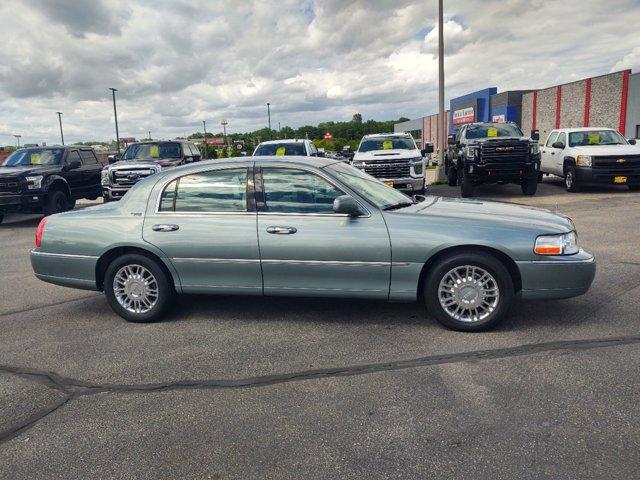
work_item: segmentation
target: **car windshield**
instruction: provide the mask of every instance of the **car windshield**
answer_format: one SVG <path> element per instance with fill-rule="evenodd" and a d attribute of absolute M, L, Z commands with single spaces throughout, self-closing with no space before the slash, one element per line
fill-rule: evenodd
<path fill-rule="evenodd" d="M 417 148 L 412 138 L 404 136 L 381 136 L 379 137 L 368 137 L 362 141 L 358 149 L 359 152 L 366 152 L 380 150 L 389 150 L 393 149 L 406 150 L 413 150 Z"/>
<path fill-rule="evenodd" d="M 587 131 L 571 132 L 569 135 L 569 146 L 573 147 L 578 146 L 616 145 L 626 145 L 627 143 L 626 139 L 616 131 L 612 130 L 594 130 L 592 131 Z"/>
<path fill-rule="evenodd" d="M 264 143 L 259 145 L 256 149 L 253 155 L 256 156 L 307 156 L 304 143 L 300 142 L 291 142 L 289 143 Z"/>
<path fill-rule="evenodd" d="M 63 149 L 53 149 L 31 148 L 29 149 L 23 149 L 13 152 L 1 165 L 5 167 L 20 166 L 54 165 L 60 164 L 64 151 Z"/>
<path fill-rule="evenodd" d="M 467 139 L 477 139 L 495 137 L 522 137 L 523 135 L 522 131 L 516 126 L 511 124 L 495 123 L 490 123 L 488 124 L 473 124 L 467 127 L 466 136 Z"/>
<path fill-rule="evenodd" d="M 413 203 L 410 197 L 393 188 L 386 185 L 375 178 L 352 166 L 341 162 L 326 166 L 324 170 L 328 171 L 346 185 L 381 209 L 384 209 L 394 205 L 409 203 Z"/>
<path fill-rule="evenodd" d="M 130 145 L 124 153 L 123 158 L 125 160 L 152 159 L 180 158 L 181 154 L 179 143 L 169 142 L 171 143 L 143 143 Z"/>

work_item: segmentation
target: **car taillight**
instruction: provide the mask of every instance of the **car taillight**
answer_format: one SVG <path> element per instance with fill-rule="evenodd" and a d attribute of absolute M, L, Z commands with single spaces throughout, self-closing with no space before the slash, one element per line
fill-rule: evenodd
<path fill-rule="evenodd" d="M 40 247 L 42 243 L 42 239 L 46 223 L 47 223 L 48 217 L 44 217 L 40 222 L 37 228 L 36 232 L 35 241 L 35 245 L 36 247 Z"/>

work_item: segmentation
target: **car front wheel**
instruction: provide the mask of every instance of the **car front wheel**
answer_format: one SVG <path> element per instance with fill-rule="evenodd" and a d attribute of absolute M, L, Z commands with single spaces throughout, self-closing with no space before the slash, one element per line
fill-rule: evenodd
<path fill-rule="evenodd" d="M 566 168 L 565 177 L 565 187 L 568 192 L 578 192 L 580 189 L 580 187 L 577 180 L 575 167 L 570 166 Z"/>
<path fill-rule="evenodd" d="M 130 322 L 141 323 L 152 322 L 161 318 L 169 308 L 174 295 L 173 289 L 166 273 L 156 261 L 146 256 L 138 254 L 125 254 L 112 262 L 107 269 L 104 280 L 104 289 L 107 300 L 113 310 L 124 319 Z"/>
<path fill-rule="evenodd" d="M 530 196 L 535 195 L 537 191 L 538 181 L 537 177 L 535 177 L 528 179 L 524 180 L 521 184 L 522 193 L 525 195 Z"/>
<path fill-rule="evenodd" d="M 457 186 L 457 170 L 451 163 L 448 169 L 447 174 L 448 185 L 453 187 Z"/>
<path fill-rule="evenodd" d="M 510 309 L 514 296 L 514 288 L 510 274 L 500 261 L 489 255 L 471 252 L 455 254 L 440 261 L 431 269 L 426 280 L 424 293 L 427 309 L 440 323 L 453 330 L 466 331 L 479 331 L 489 329 L 503 319 Z"/>

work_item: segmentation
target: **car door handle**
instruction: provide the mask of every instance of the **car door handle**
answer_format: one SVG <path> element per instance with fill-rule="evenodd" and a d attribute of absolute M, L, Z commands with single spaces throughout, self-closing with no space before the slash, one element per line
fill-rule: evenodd
<path fill-rule="evenodd" d="M 551 152 L 551 155 L 555 155 L 555 152 Z"/>
<path fill-rule="evenodd" d="M 152 229 L 155 231 L 162 232 L 166 232 L 175 231 L 179 229 L 179 226 L 174 224 L 155 224 L 157 225 L 153 225 Z"/>
<path fill-rule="evenodd" d="M 271 226 L 270 226 L 266 228 L 267 233 L 274 234 L 279 234 L 283 235 L 290 234 L 294 234 L 297 232 L 297 228 L 293 227 Z"/>

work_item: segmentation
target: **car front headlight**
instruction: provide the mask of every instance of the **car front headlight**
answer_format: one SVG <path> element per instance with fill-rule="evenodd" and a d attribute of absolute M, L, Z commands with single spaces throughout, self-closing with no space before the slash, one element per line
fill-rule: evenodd
<path fill-rule="evenodd" d="M 414 171 L 414 174 L 419 175 L 423 174 L 423 161 L 422 157 L 418 157 L 416 158 L 411 158 L 409 162 Z"/>
<path fill-rule="evenodd" d="M 592 165 L 592 157 L 588 155 L 578 155 L 576 158 L 576 164 L 577 166 L 586 167 L 591 167 Z"/>
<path fill-rule="evenodd" d="M 540 153 L 539 143 L 532 143 L 531 146 L 531 153 L 532 155 L 536 155 Z"/>
<path fill-rule="evenodd" d="M 539 255 L 569 255 L 578 253 L 580 249 L 578 245 L 576 232 L 572 231 L 564 234 L 556 235 L 545 235 L 537 237 L 534 248 L 534 252 Z"/>
<path fill-rule="evenodd" d="M 101 184 L 104 185 L 108 185 L 109 183 L 109 173 L 108 169 L 103 169 L 101 172 Z"/>
<path fill-rule="evenodd" d="M 27 182 L 27 188 L 30 190 L 40 189 L 42 186 L 43 175 L 38 175 L 36 176 L 28 176 L 25 178 Z"/>
<path fill-rule="evenodd" d="M 475 159 L 476 153 L 478 149 L 474 146 L 465 146 L 463 150 L 464 155 L 469 159 Z"/>

